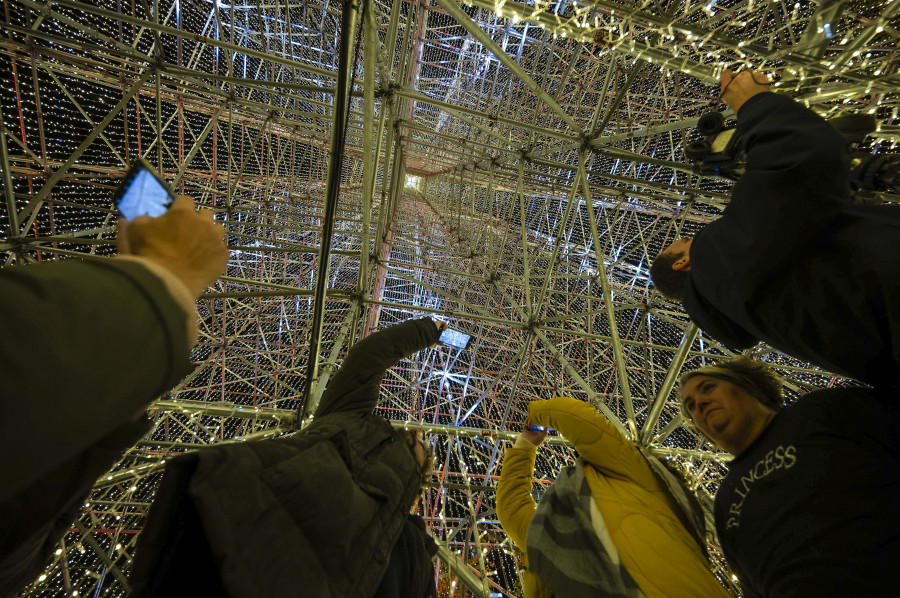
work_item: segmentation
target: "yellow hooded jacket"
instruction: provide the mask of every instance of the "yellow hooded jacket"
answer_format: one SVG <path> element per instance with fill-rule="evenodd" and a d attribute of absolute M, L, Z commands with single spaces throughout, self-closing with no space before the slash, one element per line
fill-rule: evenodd
<path fill-rule="evenodd" d="M 593 495 L 621 561 L 647 598 L 724 598 L 730 595 L 710 573 L 707 559 L 682 521 L 681 510 L 664 485 L 655 475 L 639 450 L 590 404 L 568 397 L 530 402 L 528 415 L 533 424 L 556 429 L 575 446 L 584 461 L 584 471 Z M 524 590 L 526 598 L 547 598 L 551 594 L 527 568 L 526 536 L 536 508 L 531 492 L 537 447 L 521 439 L 505 455 L 497 492 L 497 511 L 499 520 L 506 533 L 525 554 Z"/>

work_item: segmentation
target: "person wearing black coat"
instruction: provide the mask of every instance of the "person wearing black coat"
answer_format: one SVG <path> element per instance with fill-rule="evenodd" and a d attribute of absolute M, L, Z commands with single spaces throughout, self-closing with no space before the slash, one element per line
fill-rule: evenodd
<path fill-rule="evenodd" d="M 170 463 L 137 548 L 133 585 L 135 596 L 227 595 L 244 598 L 306 595 L 320 598 L 369 597 L 376 595 L 407 596 L 402 590 L 422 582 L 430 572 L 430 555 L 421 557 L 431 541 L 408 515 L 431 468 L 427 467 L 424 446 L 413 433 L 394 429 L 386 419 L 373 413 L 384 373 L 401 359 L 438 342 L 440 324 L 423 317 L 372 334 L 354 346 L 327 388 L 309 426 L 288 437 L 211 447 L 181 456 Z M 401 592 L 392 594 L 379 586 L 383 579 Z M 392 559 L 416 559 L 416 565 L 394 562 L 389 570 Z"/>
<path fill-rule="evenodd" d="M 0 420 L 0 598 L 15 596 L 42 571 L 82 508 L 94 482 L 152 427 L 143 410 L 191 370 L 190 349 L 197 337 L 195 298 L 224 271 L 228 257 L 221 227 L 213 223 L 211 212 L 195 213 L 193 199 L 179 196 L 165 216 L 120 223 L 119 248 L 128 257 L 56 261 L 2 269 L 0 278 L 0 402 L 4 415 Z"/>
<path fill-rule="evenodd" d="M 691 239 L 682 239 L 667 247 L 650 268 L 657 289 L 671 299 L 682 300 L 688 315 L 703 331 L 733 351 L 741 351 L 763 341 L 781 351 L 835 373 L 884 388 L 900 384 L 900 207 L 893 205 L 859 205 L 851 203 L 847 140 L 820 116 L 787 97 L 769 92 L 764 75 L 745 72 L 735 76 L 727 70 L 722 78 L 723 97 L 738 115 L 737 130 L 747 152 L 747 171 L 734 186 L 731 201 L 720 217 Z"/>

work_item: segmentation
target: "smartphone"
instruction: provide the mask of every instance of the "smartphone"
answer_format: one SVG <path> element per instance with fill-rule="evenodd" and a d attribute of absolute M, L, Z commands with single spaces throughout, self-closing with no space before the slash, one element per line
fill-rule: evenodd
<path fill-rule="evenodd" d="M 470 341 L 471 336 L 463 333 L 459 331 L 448 328 L 441 333 L 438 341 L 445 345 L 455 347 L 461 349 L 465 349 Z"/>
<path fill-rule="evenodd" d="M 139 158 L 132 165 L 116 192 L 114 199 L 117 209 L 128 221 L 144 215 L 155 217 L 162 216 L 174 201 L 174 195 L 164 180 L 146 160 Z"/>

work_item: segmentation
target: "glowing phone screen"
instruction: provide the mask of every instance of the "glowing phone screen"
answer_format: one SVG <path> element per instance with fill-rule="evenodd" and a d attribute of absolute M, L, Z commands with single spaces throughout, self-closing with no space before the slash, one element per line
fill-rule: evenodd
<path fill-rule="evenodd" d="M 158 217 L 164 214 L 173 200 L 167 189 L 161 184 L 152 173 L 141 167 L 125 188 L 117 202 L 119 210 L 126 219 L 131 220 L 143 215 Z"/>
<path fill-rule="evenodd" d="M 465 334 L 459 331 L 448 328 L 444 330 L 439 338 L 440 342 L 447 345 L 462 349 L 465 349 L 470 339 L 470 335 Z"/>

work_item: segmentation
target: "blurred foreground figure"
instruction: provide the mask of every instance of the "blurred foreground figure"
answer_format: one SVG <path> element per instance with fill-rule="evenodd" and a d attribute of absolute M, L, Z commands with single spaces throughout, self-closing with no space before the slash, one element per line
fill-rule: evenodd
<path fill-rule="evenodd" d="M 900 577 L 896 574 L 900 558 L 900 410 L 895 392 L 860 388 L 836 388 L 811 392 L 784 408 L 781 382 L 764 363 L 741 357 L 687 373 L 681 377 L 682 412 L 706 437 L 735 456 L 716 496 L 715 517 L 719 540 L 729 563 L 742 582 L 745 597 L 792 598 L 871 596 L 900 596 Z"/>
<path fill-rule="evenodd" d="M 151 427 L 143 409 L 190 371 L 189 350 L 196 340 L 197 317 L 194 301 L 224 270 L 228 259 L 223 229 L 212 221 L 211 212 L 195 213 L 192 198 L 181 196 L 161 218 L 144 217 L 120 225 L 119 252 L 132 255 L 110 259 L 53 261 L 0 270 L 0 401 L 5 415 L 0 419 L 0 597 L 13 596 L 37 576 L 80 511 L 95 480 Z"/>
<path fill-rule="evenodd" d="M 733 187 L 731 200 L 719 219 L 706 226 L 694 239 L 682 238 L 665 249 L 650 267 L 655 287 L 666 297 L 681 301 L 693 321 L 706 333 L 736 352 L 762 341 L 793 356 L 833 372 L 880 387 L 900 386 L 900 205 L 853 205 L 850 194 L 848 140 L 817 114 L 786 96 L 770 93 L 764 74 L 747 72 L 734 75 L 727 69 L 722 76 L 723 98 L 737 114 L 737 131 L 747 153 L 747 171 Z"/>
<path fill-rule="evenodd" d="M 136 596 L 231 596 L 240 598 L 314 596 L 318 598 L 359 597 L 423 598 L 435 594 L 432 556 L 437 550 L 420 517 L 408 514 L 431 474 L 431 458 L 417 431 L 395 430 L 386 419 L 374 414 L 383 374 L 401 359 L 435 343 L 446 324 L 425 318 L 396 325 L 368 336 L 353 347 L 325 391 L 311 423 L 300 432 L 284 438 L 230 444 L 195 451 L 170 462 L 138 545 L 133 583 Z"/>
<path fill-rule="evenodd" d="M 567 397 L 530 402 L 526 427 L 514 447 L 506 451 L 497 492 L 497 513 L 504 530 L 525 554 L 526 570 L 524 585 L 526 598 L 555 596 L 560 598 L 596 596 L 666 598 L 709 598 L 729 596 L 709 571 L 704 517 L 693 495 L 653 455 L 644 455 L 588 403 Z M 574 465 L 563 469 L 537 506 L 531 495 L 536 453 L 548 432 L 528 430 L 529 423 L 556 429 L 575 446 L 581 458 Z"/>

